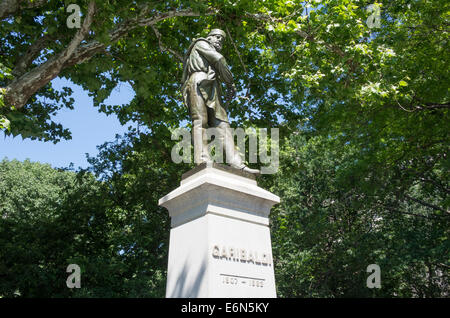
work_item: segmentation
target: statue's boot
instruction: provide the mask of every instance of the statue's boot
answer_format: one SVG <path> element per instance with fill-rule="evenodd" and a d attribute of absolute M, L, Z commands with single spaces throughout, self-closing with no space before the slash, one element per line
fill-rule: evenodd
<path fill-rule="evenodd" d="M 230 164 L 233 168 L 247 172 L 253 174 L 257 175 L 261 174 L 261 171 L 258 169 L 254 169 L 247 166 L 243 163 L 241 161 L 241 164 L 232 163 Z"/>
<path fill-rule="evenodd" d="M 228 123 L 221 121 L 217 126 L 219 133 L 219 137 L 223 146 L 225 152 L 226 158 L 227 163 L 232 167 L 239 170 L 254 174 L 259 174 L 261 173 L 259 169 L 254 169 L 250 168 L 243 163 L 241 156 L 239 152 L 234 143 L 234 139 L 231 133 L 231 129 Z"/>
<path fill-rule="evenodd" d="M 242 171 L 244 171 L 252 174 L 259 175 L 261 174 L 261 171 L 258 169 L 249 168 L 248 166 L 244 165 L 244 168 L 243 166 Z"/>

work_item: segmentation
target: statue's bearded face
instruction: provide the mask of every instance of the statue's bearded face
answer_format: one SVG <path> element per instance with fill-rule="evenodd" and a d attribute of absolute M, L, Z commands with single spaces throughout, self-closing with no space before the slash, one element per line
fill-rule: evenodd
<path fill-rule="evenodd" d="M 224 38 L 220 35 L 219 34 L 215 35 L 212 35 L 207 38 L 209 42 L 213 45 L 218 52 L 220 52 L 221 51 Z"/>

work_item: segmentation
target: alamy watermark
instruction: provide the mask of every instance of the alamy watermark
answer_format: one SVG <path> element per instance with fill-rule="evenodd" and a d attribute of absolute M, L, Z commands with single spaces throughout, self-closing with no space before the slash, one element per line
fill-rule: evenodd
<path fill-rule="evenodd" d="M 366 282 L 366 286 L 371 289 L 376 288 L 381 288 L 381 270 L 379 265 L 375 264 L 369 264 L 366 270 L 367 273 L 372 273 L 368 277 Z"/>
<path fill-rule="evenodd" d="M 367 25 L 370 29 L 375 28 L 381 28 L 381 5 L 377 3 L 375 3 L 368 6 L 367 11 L 372 14 L 367 18 L 366 23 Z"/>
<path fill-rule="evenodd" d="M 66 24 L 68 28 L 81 28 L 80 6 L 76 4 L 71 4 L 67 6 L 66 11 L 66 12 L 71 13 L 67 18 L 66 20 Z"/>
<path fill-rule="evenodd" d="M 69 264 L 66 270 L 67 273 L 71 273 L 68 277 L 66 281 L 66 286 L 69 288 L 81 288 L 81 271 L 79 265 L 75 264 Z"/>

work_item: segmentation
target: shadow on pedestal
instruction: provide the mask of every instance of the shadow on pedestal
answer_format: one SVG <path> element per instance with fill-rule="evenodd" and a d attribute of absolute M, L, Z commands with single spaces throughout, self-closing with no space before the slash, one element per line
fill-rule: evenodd
<path fill-rule="evenodd" d="M 185 262 L 181 271 L 177 279 L 175 286 L 170 295 L 166 295 L 166 297 L 173 298 L 198 298 L 201 290 L 202 283 L 205 277 L 206 271 L 206 265 L 204 261 L 199 269 L 197 274 L 195 275 L 195 279 L 192 283 L 192 278 L 188 277 L 189 272 L 192 276 L 192 271 L 189 267 L 190 265 Z"/>

